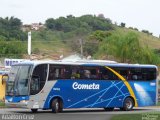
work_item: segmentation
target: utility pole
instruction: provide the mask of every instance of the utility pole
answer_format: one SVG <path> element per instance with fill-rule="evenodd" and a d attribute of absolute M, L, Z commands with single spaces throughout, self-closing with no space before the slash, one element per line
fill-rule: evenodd
<path fill-rule="evenodd" d="M 79 39 L 80 43 L 81 55 L 81 59 L 83 59 L 83 40 L 81 39 Z"/>
<path fill-rule="evenodd" d="M 32 31 L 28 32 L 28 54 L 31 61 L 31 32 Z"/>

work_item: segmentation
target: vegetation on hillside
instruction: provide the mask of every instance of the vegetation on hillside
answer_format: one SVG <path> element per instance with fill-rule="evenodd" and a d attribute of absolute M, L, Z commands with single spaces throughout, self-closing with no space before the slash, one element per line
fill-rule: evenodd
<path fill-rule="evenodd" d="M 109 19 L 107 19 L 103 17 L 99 17 L 91 15 L 84 15 L 80 17 L 75 17 L 71 15 L 70 15 L 66 17 L 60 17 L 57 19 L 55 19 L 51 18 L 47 19 L 45 23 L 47 28 L 53 30 L 67 32 L 75 31 L 77 34 L 82 33 L 80 34 L 84 34 L 97 30 L 109 30 L 113 29 L 111 22 L 111 20 Z"/>
<path fill-rule="evenodd" d="M 4 57 L 11 58 L 22 58 L 24 53 L 25 53 L 26 49 L 26 43 L 25 45 L 23 41 L 0 41 L 0 59 L 2 57 L 6 58 Z"/>
<path fill-rule="evenodd" d="M 114 59 L 120 62 L 133 63 L 153 64 L 158 64 L 160 61 L 159 55 L 158 55 L 151 49 L 147 46 L 141 45 L 140 42 L 140 38 L 138 34 L 134 32 L 130 32 L 122 33 L 118 31 L 114 31 L 110 36 L 104 38 L 104 40 L 99 44 L 99 48 L 97 53 L 95 54 L 99 57 L 100 56 L 104 56 L 104 55 L 109 58 L 112 57 L 112 59 Z"/>
<path fill-rule="evenodd" d="M 153 64 L 160 64 L 160 48 L 158 44 L 160 44 L 160 40 L 152 36 L 149 31 L 145 30 L 141 32 L 134 28 L 130 27 L 129 29 L 125 27 L 125 23 L 121 23 L 120 26 L 114 25 L 110 19 L 106 18 L 102 15 L 101 16 L 89 15 L 84 15 L 80 17 L 76 17 L 71 15 L 66 16 L 68 17 L 60 17 L 56 19 L 52 18 L 48 18 L 45 22 L 45 27 L 37 31 L 32 31 L 32 53 L 42 55 L 48 55 L 48 57 L 56 54 L 60 56 L 61 54 L 80 53 L 80 48 L 83 44 L 83 51 L 85 56 L 91 55 L 94 59 L 107 59 L 114 60 L 120 62 L 134 63 Z M 25 32 L 21 31 L 22 24 L 21 20 L 13 17 L 9 18 L 0 18 L 0 51 L 1 57 L 22 58 L 27 52 L 27 31 Z"/>
<path fill-rule="evenodd" d="M 22 32 L 21 28 L 22 24 L 21 20 L 17 18 L 11 17 L 10 18 L 8 17 L 4 18 L 0 18 L 0 40 L 2 40 L 2 39 L 7 41 L 16 40 L 22 40 L 20 41 L 26 40 L 27 36 L 24 32 Z"/>
<path fill-rule="evenodd" d="M 7 18 L 0 18 L 0 57 L 8 57 L 17 58 L 21 58 L 25 52 L 24 51 L 26 50 L 26 46 L 25 48 L 24 45 L 23 41 L 27 39 L 27 35 L 21 30 L 22 23 L 20 19 L 12 17 L 11 18 L 5 17 Z"/>

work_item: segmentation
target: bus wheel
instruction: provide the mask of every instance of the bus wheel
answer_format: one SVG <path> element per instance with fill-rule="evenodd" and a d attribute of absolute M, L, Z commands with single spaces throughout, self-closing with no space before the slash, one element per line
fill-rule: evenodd
<path fill-rule="evenodd" d="M 128 97 L 129 98 L 126 98 L 124 102 L 122 110 L 123 109 L 125 111 L 129 111 L 133 109 L 134 105 L 134 102 L 132 98 Z"/>
<path fill-rule="evenodd" d="M 105 109 L 105 111 L 113 111 L 114 109 L 114 107 L 108 107 L 103 109 Z"/>
<path fill-rule="evenodd" d="M 57 113 L 62 111 L 61 108 L 61 101 L 60 101 L 56 98 L 57 99 L 53 99 L 51 105 L 52 112 Z"/>
<path fill-rule="evenodd" d="M 35 113 L 39 110 L 37 109 L 31 109 L 32 112 Z"/>

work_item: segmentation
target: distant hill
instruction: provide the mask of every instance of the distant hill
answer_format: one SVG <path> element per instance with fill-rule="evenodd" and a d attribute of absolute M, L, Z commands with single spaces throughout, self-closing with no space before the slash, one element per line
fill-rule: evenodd
<path fill-rule="evenodd" d="M 160 39 L 156 37 L 152 36 L 152 35 L 149 31 L 145 30 L 142 32 L 137 29 L 132 27 L 128 28 L 125 27 L 125 23 L 121 23 L 120 25 L 114 25 L 110 19 L 106 18 L 102 15 L 101 16 L 89 15 L 84 15 L 79 17 L 75 17 L 71 15 L 64 17 L 60 17 L 56 19 L 52 18 L 48 18 L 43 26 L 39 29 L 32 29 L 27 25 L 25 29 L 25 25 L 22 27 L 24 31 L 19 27 L 22 26 L 21 20 L 17 18 L 11 17 L 13 18 L 0 18 L 0 40 L 1 44 L 0 53 L 0 57 L 17 58 L 28 58 L 27 51 L 27 38 L 26 36 L 28 31 L 32 30 L 32 53 L 35 59 L 59 59 L 59 56 L 67 56 L 76 53 L 80 53 L 81 44 L 83 47 L 83 52 L 84 56 L 91 56 L 96 59 L 109 59 L 121 62 L 140 63 L 158 64 L 160 60 L 159 61 L 160 49 Z M 134 47 L 134 44 L 138 45 L 140 47 Z M 13 42 L 15 46 L 10 47 Z M 15 27 L 13 23 L 17 23 Z"/>

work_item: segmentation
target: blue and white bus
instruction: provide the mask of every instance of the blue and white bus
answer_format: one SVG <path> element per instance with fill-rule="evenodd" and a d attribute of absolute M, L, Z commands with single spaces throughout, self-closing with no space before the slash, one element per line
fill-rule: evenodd
<path fill-rule="evenodd" d="M 154 65 L 125 64 L 118 63 L 84 62 L 86 61 L 78 62 L 72 62 L 50 61 L 46 62 L 38 61 L 31 61 L 29 62 L 24 62 L 13 65 L 9 74 L 7 82 L 5 103 L 9 107 L 16 107 L 27 108 L 32 110 L 32 112 L 37 112 L 38 109 L 44 109 L 42 110 L 51 109 L 54 113 L 60 112 L 64 109 L 75 108 L 103 108 L 106 110 L 112 110 L 115 108 L 119 108 L 126 111 L 130 110 L 134 107 L 143 106 L 151 106 L 156 105 L 158 99 L 157 90 L 158 86 L 156 78 L 157 76 L 157 67 Z"/>

